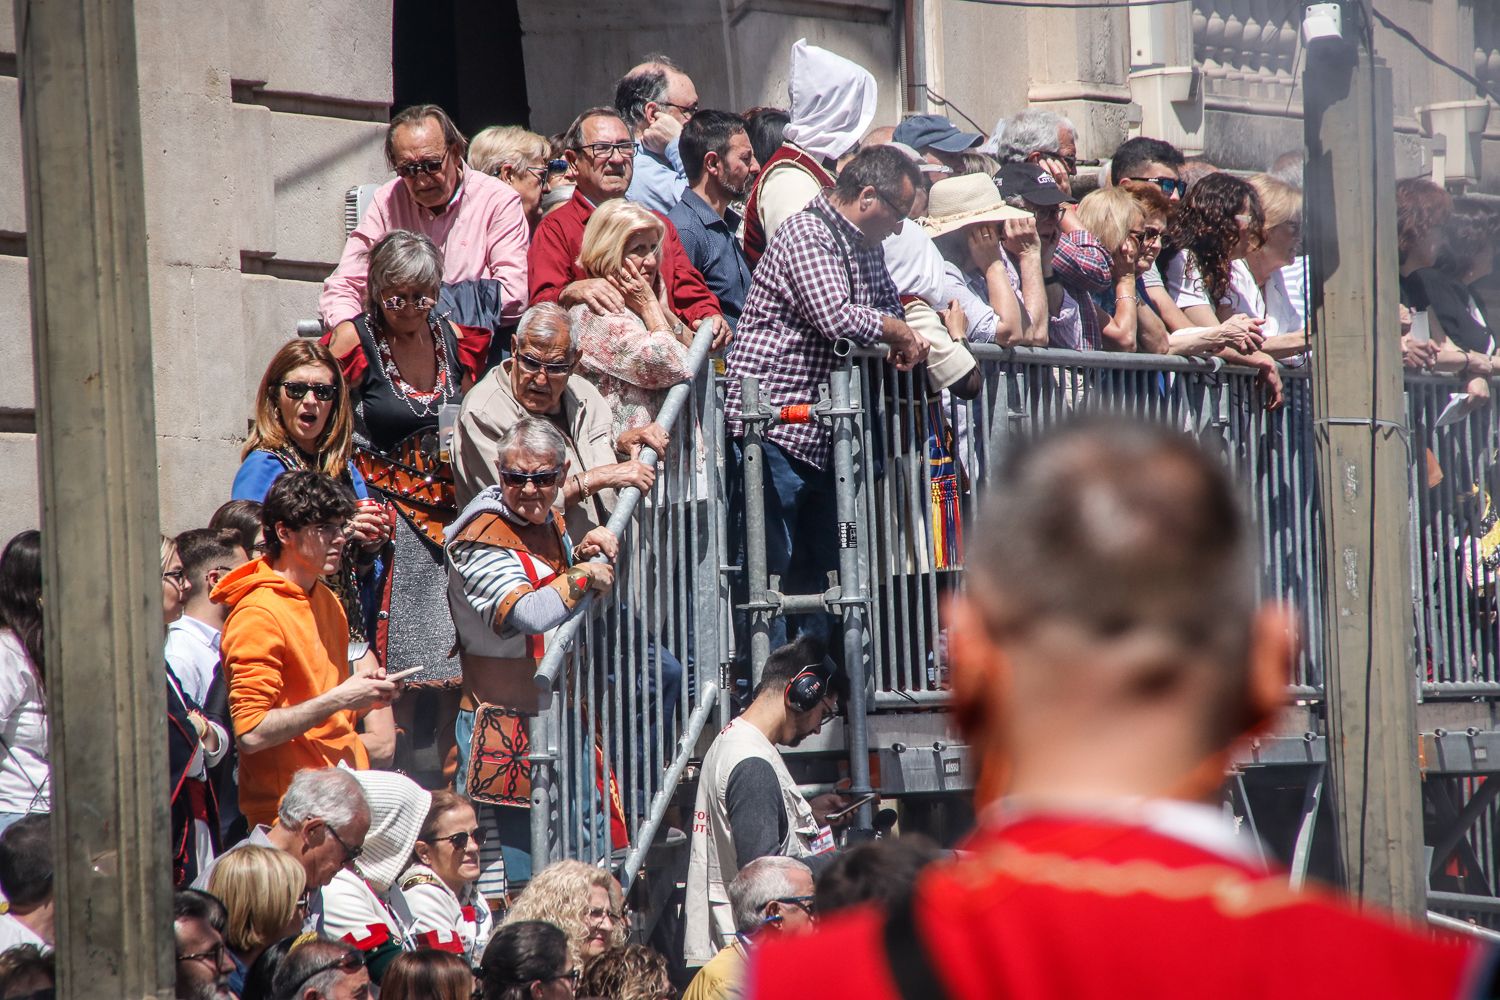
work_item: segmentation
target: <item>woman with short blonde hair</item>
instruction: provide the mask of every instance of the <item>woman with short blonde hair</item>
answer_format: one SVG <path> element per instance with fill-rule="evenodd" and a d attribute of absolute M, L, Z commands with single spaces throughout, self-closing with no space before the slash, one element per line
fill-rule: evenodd
<path fill-rule="evenodd" d="M 623 199 L 614 199 L 597 208 L 587 222 L 577 263 L 589 278 L 605 278 L 624 299 L 625 310 L 600 316 L 587 305 L 574 306 L 569 313 L 581 350 L 581 373 L 595 384 L 611 407 L 613 437 L 652 424 L 667 389 L 693 375 L 687 368 L 687 345 L 692 338 L 685 323 L 671 310 L 660 271 L 665 225 L 653 212 Z"/>
<path fill-rule="evenodd" d="M 1109 251 L 1112 267 L 1112 287 L 1104 294 L 1091 294 L 1081 308 L 1093 308 L 1096 312 L 1104 350 L 1157 353 L 1166 351 L 1164 327 L 1159 332 L 1161 336 L 1141 341 L 1140 305 L 1144 292 L 1139 283 L 1139 262 L 1143 244 L 1143 213 L 1137 200 L 1131 192 L 1117 186 L 1092 191 L 1081 200 L 1077 212 L 1078 221 Z"/>
<path fill-rule="evenodd" d="M 550 189 L 549 159 L 552 147 L 546 138 L 518 126 L 492 126 L 477 133 L 470 144 L 468 157 L 471 168 L 495 177 L 515 189 L 520 199 L 533 231 L 542 216 L 541 202 Z"/>
<path fill-rule="evenodd" d="M 303 919 L 302 902 L 306 881 L 304 869 L 295 859 L 283 851 L 247 844 L 230 851 L 218 859 L 209 876 L 207 890 L 224 903 L 228 913 L 224 937 L 238 967 L 230 983 L 237 993 L 242 987 L 245 972 L 271 944 L 299 930 Z"/>
<path fill-rule="evenodd" d="M 543 921 L 559 927 L 567 934 L 574 964 L 624 944 L 626 935 L 623 894 L 619 884 L 609 872 L 578 860 L 562 860 L 548 866 L 534 876 L 507 913 L 503 926 L 525 921 Z"/>
<path fill-rule="evenodd" d="M 1139 203 L 1131 192 L 1119 187 L 1111 187 L 1093 190 L 1080 201 L 1077 211 L 1078 220 L 1111 254 L 1115 254 L 1141 222 L 1142 214 Z"/>

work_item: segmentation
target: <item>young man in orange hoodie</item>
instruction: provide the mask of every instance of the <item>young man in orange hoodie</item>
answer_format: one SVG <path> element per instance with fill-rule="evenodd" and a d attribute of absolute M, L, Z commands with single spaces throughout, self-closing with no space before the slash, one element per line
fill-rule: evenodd
<path fill-rule="evenodd" d="M 240 807 L 251 826 L 273 822 L 279 801 L 298 769 L 326 767 L 343 760 L 356 769 L 369 768 L 369 758 L 355 724 L 363 711 L 391 703 L 400 684 L 385 679 L 383 668 L 372 674 L 349 674 L 347 662 L 348 625 L 338 597 L 318 578 L 338 572 L 354 507 L 353 497 L 331 477 L 311 471 L 292 471 L 279 476 L 263 502 L 261 514 L 267 554 L 232 571 L 213 589 L 213 600 L 231 607 L 221 641 L 222 663 L 228 679 L 229 703 L 240 755 Z"/>

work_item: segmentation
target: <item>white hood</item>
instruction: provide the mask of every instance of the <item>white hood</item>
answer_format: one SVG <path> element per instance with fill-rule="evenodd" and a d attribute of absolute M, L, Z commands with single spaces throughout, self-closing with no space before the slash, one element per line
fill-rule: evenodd
<path fill-rule="evenodd" d="M 877 94 L 876 81 L 869 72 L 857 64 L 820 47 L 808 45 L 805 38 L 797 40 L 792 50 L 789 80 L 791 102 L 790 121 L 784 133 L 785 138 L 815 156 L 834 160 L 853 147 L 867 132 L 875 116 Z"/>

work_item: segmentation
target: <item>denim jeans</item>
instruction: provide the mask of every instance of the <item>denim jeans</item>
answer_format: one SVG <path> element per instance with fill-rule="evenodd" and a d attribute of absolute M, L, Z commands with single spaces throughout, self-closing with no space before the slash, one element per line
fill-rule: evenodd
<path fill-rule="evenodd" d="M 789 454 L 769 439 L 762 439 L 766 560 L 768 574 L 781 577 L 780 590 L 786 594 L 820 594 L 828 588 L 828 573 L 838 568 L 838 543 L 835 484 L 832 470 L 820 470 Z M 737 438 L 733 448 L 734 471 L 731 481 L 731 528 L 741 561 L 744 555 L 745 500 L 743 478 L 743 445 Z M 833 633 L 833 618 L 825 614 L 796 616 L 796 634 L 810 634 L 826 642 Z M 770 644 L 773 649 L 788 642 L 789 626 L 785 616 L 779 616 L 771 623 Z"/>

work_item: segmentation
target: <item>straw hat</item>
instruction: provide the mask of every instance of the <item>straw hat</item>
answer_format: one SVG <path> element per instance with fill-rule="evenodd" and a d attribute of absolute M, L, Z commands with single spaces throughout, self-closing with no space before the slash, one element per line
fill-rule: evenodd
<path fill-rule="evenodd" d="M 933 184 L 929 192 L 928 215 L 922 222 L 930 236 L 937 237 L 973 224 L 1000 222 L 1013 219 L 1031 218 L 1031 213 L 1006 205 L 991 177 L 977 173 L 942 179 Z"/>

